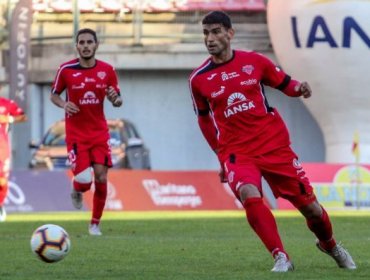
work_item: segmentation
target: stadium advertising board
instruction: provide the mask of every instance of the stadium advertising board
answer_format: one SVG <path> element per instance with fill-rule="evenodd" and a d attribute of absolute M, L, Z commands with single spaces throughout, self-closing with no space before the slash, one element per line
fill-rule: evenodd
<path fill-rule="evenodd" d="M 108 210 L 144 211 L 151 210 L 231 210 L 238 209 L 238 204 L 228 187 L 220 183 L 217 172 L 211 171 L 164 171 L 112 170 L 109 174 L 109 183 L 108 196 L 106 208 Z M 86 205 L 90 208 L 92 207 L 92 193 L 90 192 L 84 197 Z"/>
<path fill-rule="evenodd" d="M 174 171 L 118 170 L 114 169 L 109 172 L 108 194 L 106 210 L 115 211 L 201 210 L 233 210 L 242 209 L 241 204 L 236 200 L 227 184 L 220 184 L 217 171 Z M 33 171 L 24 170 L 12 172 L 10 178 L 9 191 L 5 204 L 7 212 L 66 211 L 75 211 L 70 201 L 71 181 L 71 173 L 63 171 Z M 303 164 L 307 174 L 310 179 L 320 202 L 328 209 L 353 209 L 370 207 L 370 165 L 318 164 Z M 272 202 L 272 198 L 265 194 L 267 203 L 278 209 L 293 209 L 292 205 L 282 198 Z M 91 209 L 92 205 L 92 192 L 87 192 L 84 196 L 84 210 Z"/>
<path fill-rule="evenodd" d="M 27 212 L 50 211 L 69 211 L 74 210 L 69 198 L 70 194 L 71 184 L 70 179 L 65 172 L 41 171 L 42 172 L 34 171 L 23 170 L 12 172 L 9 179 L 9 191 L 5 203 L 6 212 Z"/>
<path fill-rule="evenodd" d="M 329 209 L 361 208 L 370 207 L 370 165 L 360 165 L 328 164 L 317 164 L 303 164 L 307 175 L 310 180 L 318 199 L 323 206 Z M 289 203 L 282 199 L 277 200 L 278 209 L 293 209 L 293 206 Z"/>

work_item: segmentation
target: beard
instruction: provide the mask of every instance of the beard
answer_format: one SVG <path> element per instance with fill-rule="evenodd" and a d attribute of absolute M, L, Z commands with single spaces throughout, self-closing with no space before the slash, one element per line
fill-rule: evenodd
<path fill-rule="evenodd" d="M 88 54 L 84 54 L 82 50 L 80 53 L 79 51 L 79 54 L 80 58 L 85 60 L 89 60 L 95 57 L 95 51 L 93 51 Z"/>

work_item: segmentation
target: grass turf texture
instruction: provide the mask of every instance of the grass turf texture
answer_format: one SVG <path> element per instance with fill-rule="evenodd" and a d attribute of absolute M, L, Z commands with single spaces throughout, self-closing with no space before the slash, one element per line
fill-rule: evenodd
<path fill-rule="evenodd" d="M 0 223 L 0 279 L 40 279 L 143 279 L 147 280 L 168 279 L 213 279 L 331 279 L 370 279 L 370 212 L 329 212 L 332 218 L 337 239 L 342 241 L 350 251 L 358 267 L 355 271 L 340 270 L 331 258 L 317 250 L 314 244 L 315 237 L 307 229 L 303 218 L 294 212 L 275 212 L 280 232 L 286 247 L 297 269 L 293 273 L 279 274 L 269 272 L 273 265 L 273 260 L 254 233 L 247 224 L 243 211 L 197 212 L 106 212 L 102 224 L 103 237 L 94 237 L 87 235 L 87 226 L 90 214 L 86 212 L 23 214 L 10 214 L 6 223 Z M 55 223 L 65 228 L 71 237 L 72 248 L 68 256 L 59 263 L 49 264 L 43 263 L 31 252 L 29 243 L 32 232 L 39 226 L 48 223 Z"/>

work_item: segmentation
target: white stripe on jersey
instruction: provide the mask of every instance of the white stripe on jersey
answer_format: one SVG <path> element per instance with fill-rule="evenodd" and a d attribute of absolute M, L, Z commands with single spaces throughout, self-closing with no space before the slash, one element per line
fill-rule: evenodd
<path fill-rule="evenodd" d="M 66 64 L 62 66 L 59 68 L 55 79 L 54 86 L 52 90 L 52 94 L 56 94 L 56 91 L 55 90 L 59 81 L 60 75 L 62 71 L 63 70 L 68 67 L 78 65 L 79 63 L 79 61 L 75 62 L 77 63 Z"/>

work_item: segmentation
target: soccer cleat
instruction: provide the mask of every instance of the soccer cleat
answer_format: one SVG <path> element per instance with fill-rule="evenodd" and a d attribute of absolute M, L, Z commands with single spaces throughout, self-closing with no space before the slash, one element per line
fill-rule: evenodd
<path fill-rule="evenodd" d="M 319 240 L 316 240 L 316 245 L 319 250 L 327 254 L 332 257 L 340 268 L 352 269 L 356 269 L 357 267 L 348 251 L 339 243 L 335 245 L 333 249 L 330 251 L 328 251 L 321 247 Z"/>
<path fill-rule="evenodd" d="M 90 224 L 89 227 L 89 234 L 95 236 L 100 236 L 102 235 L 102 231 L 101 233 L 100 228 L 98 224 Z"/>
<path fill-rule="evenodd" d="M 83 196 L 82 192 L 77 192 L 73 187 L 72 191 L 71 196 L 73 206 L 77 209 L 81 209 L 82 208 L 82 204 Z"/>
<path fill-rule="evenodd" d="M 4 222 L 6 219 L 7 214 L 6 213 L 5 208 L 4 206 L 0 206 L 0 222 Z"/>
<path fill-rule="evenodd" d="M 274 267 L 270 270 L 273 272 L 284 272 L 293 271 L 294 269 L 294 267 L 290 260 L 287 258 L 286 254 L 282 252 L 278 252 L 275 256 L 275 263 Z"/>

